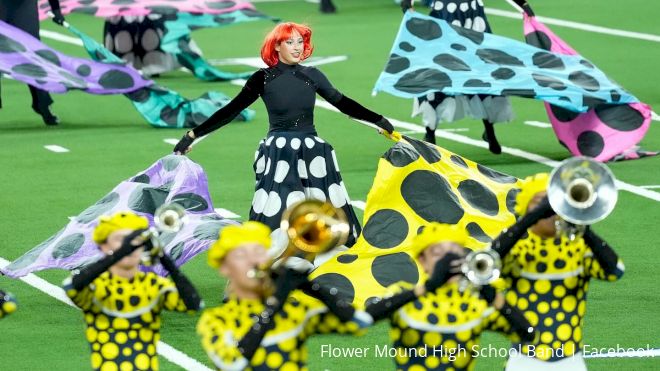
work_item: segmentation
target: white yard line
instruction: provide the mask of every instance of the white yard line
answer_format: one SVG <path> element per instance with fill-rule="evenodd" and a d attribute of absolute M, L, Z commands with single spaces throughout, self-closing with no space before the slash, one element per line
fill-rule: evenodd
<path fill-rule="evenodd" d="M 39 33 L 41 37 L 48 38 L 59 41 L 80 46 L 83 46 L 83 42 L 79 38 L 70 36 L 56 32 L 42 29 Z"/>
<path fill-rule="evenodd" d="M 44 145 L 44 148 L 50 151 L 57 153 L 65 153 L 70 152 L 70 150 L 61 146 L 57 145 Z"/>
<path fill-rule="evenodd" d="M 531 126 L 542 128 L 551 128 L 552 126 L 551 124 L 543 122 L 537 121 L 524 121 L 524 124 Z"/>
<path fill-rule="evenodd" d="M 218 214 L 224 218 L 234 219 L 238 219 L 242 217 L 241 216 L 229 210 L 222 208 L 215 208 L 214 211 Z"/>
<path fill-rule="evenodd" d="M 212 371 L 205 365 L 173 347 L 161 341 L 157 345 L 157 352 L 169 361 L 187 370 L 202 371 Z M 24 277 L 20 278 L 20 280 L 46 294 L 72 307 L 77 308 L 66 295 L 63 289 L 33 274 L 29 274 Z M 0 256 L 0 267 L 4 268 L 11 263 Z"/>
<path fill-rule="evenodd" d="M 352 206 L 364 211 L 366 206 L 366 204 L 364 201 L 358 200 L 351 200 L 351 204 Z"/>
<path fill-rule="evenodd" d="M 651 114 L 652 120 L 656 121 L 660 121 L 660 115 L 659 115 L 653 111 L 652 112 Z"/>
<path fill-rule="evenodd" d="M 171 138 L 166 138 L 162 140 L 164 142 L 171 145 L 176 145 L 179 141 L 179 139 Z"/>
<path fill-rule="evenodd" d="M 660 35 L 651 34 L 629 31 L 610 28 L 583 23 L 570 21 L 548 17 L 536 16 L 539 21 L 547 25 L 553 25 L 585 31 L 602 34 L 649 41 L 656 42 L 660 42 Z M 522 14 L 519 12 L 515 12 L 491 8 L 485 8 L 487 15 L 493 15 L 516 19 L 522 19 Z"/>
<path fill-rule="evenodd" d="M 640 186 L 641 188 L 648 189 L 660 189 L 660 185 L 643 185 L 645 186 Z"/>

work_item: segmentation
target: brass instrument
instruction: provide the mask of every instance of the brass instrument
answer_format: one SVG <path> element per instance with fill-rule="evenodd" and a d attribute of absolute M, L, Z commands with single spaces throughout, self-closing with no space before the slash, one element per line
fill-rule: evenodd
<path fill-rule="evenodd" d="M 277 259 L 248 272 L 248 277 L 263 280 L 262 286 L 262 296 L 267 297 L 273 294 L 274 286 L 270 274 L 274 267 L 283 265 L 289 257 L 298 256 L 311 261 L 315 256 L 345 243 L 350 231 L 348 220 L 343 210 L 335 208 L 329 203 L 311 199 L 301 201 L 287 208 L 283 214 L 280 226 L 282 231 L 286 231 L 289 241 L 287 248 Z"/>
<path fill-rule="evenodd" d="M 502 263 L 499 254 L 490 248 L 485 249 L 472 251 L 466 256 L 464 261 L 461 266 L 461 271 L 468 282 L 464 282 L 462 286 L 467 286 L 468 283 L 477 286 L 483 286 L 492 283 L 500 277 Z"/>
<path fill-rule="evenodd" d="M 587 157 L 574 157 L 564 161 L 552 171 L 547 192 L 550 205 L 560 218 L 558 222 L 558 233 L 566 234 L 572 240 L 582 233 L 586 225 L 590 225 L 603 219 L 611 213 L 616 203 L 618 195 L 614 176 L 607 166 Z"/>
<path fill-rule="evenodd" d="M 146 266 L 152 266 L 159 256 L 162 256 L 164 247 L 159 237 L 163 233 L 176 233 L 181 230 L 186 221 L 185 209 L 179 204 L 173 203 L 164 204 L 157 208 L 154 214 L 154 226 L 145 231 L 141 236 L 145 240 L 150 239 L 152 247 L 145 250 L 141 259 L 142 264 Z"/>

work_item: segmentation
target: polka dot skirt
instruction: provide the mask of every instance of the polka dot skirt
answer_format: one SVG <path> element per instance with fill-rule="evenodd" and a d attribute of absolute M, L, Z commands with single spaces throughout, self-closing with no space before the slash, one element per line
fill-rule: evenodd
<path fill-rule="evenodd" d="M 159 46 L 164 33 L 164 18 L 156 14 L 147 16 L 115 16 L 107 19 L 104 26 L 104 43 L 106 48 L 129 63 L 134 67 L 147 75 L 151 75 L 166 72 L 174 69 L 179 65 L 172 56 L 164 52 Z"/>
<path fill-rule="evenodd" d="M 345 245 L 349 247 L 353 245 L 361 230 L 357 217 L 353 211 L 347 191 L 341 177 L 334 148 L 322 139 L 312 134 L 296 132 L 274 132 L 260 142 L 255 155 L 254 169 L 256 177 L 255 193 L 250 212 L 250 219 L 264 223 L 273 230 L 274 247 L 282 248 L 286 241 L 283 233 L 279 230 L 282 214 L 286 208 L 299 201 L 307 199 L 315 199 L 331 202 L 334 207 L 342 209 L 346 214 L 352 231 Z"/>

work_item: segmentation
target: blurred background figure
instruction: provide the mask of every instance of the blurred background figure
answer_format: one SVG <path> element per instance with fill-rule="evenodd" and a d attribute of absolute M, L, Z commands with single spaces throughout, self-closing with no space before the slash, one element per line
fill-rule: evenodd
<path fill-rule="evenodd" d="M 0 0 L 0 20 L 22 30 L 39 39 L 39 20 L 37 8 L 37 0 Z M 32 98 L 32 109 L 41 116 L 46 125 L 57 125 L 59 121 L 58 117 L 51 112 L 50 107 L 53 101 L 49 94 L 45 91 L 32 86 L 28 85 Z M 61 25 L 64 21 L 60 8 L 59 0 L 48 0 L 54 16 L 53 20 Z M 2 106 L 2 101 L 0 96 L 0 109 Z"/>

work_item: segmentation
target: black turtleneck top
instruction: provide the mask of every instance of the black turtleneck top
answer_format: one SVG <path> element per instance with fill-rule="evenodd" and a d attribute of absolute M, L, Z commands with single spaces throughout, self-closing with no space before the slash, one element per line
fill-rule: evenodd
<path fill-rule="evenodd" d="M 383 117 L 345 96 L 332 86 L 324 74 L 314 67 L 295 65 L 288 65 L 281 62 L 272 67 L 258 70 L 249 78 L 241 91 L 233 100 L 216 112 L 203 123 L 193 130 L 195 137 L 203 136 L 227 124 L 243 110 L 253 103 L 260 95 L 265 104 L 268 112 L 270 126 L 269 131 L 297 131 L 314 133 L 313 116 L 316 93 L 344 113 L 356 118 L 378 124 Z"/>

